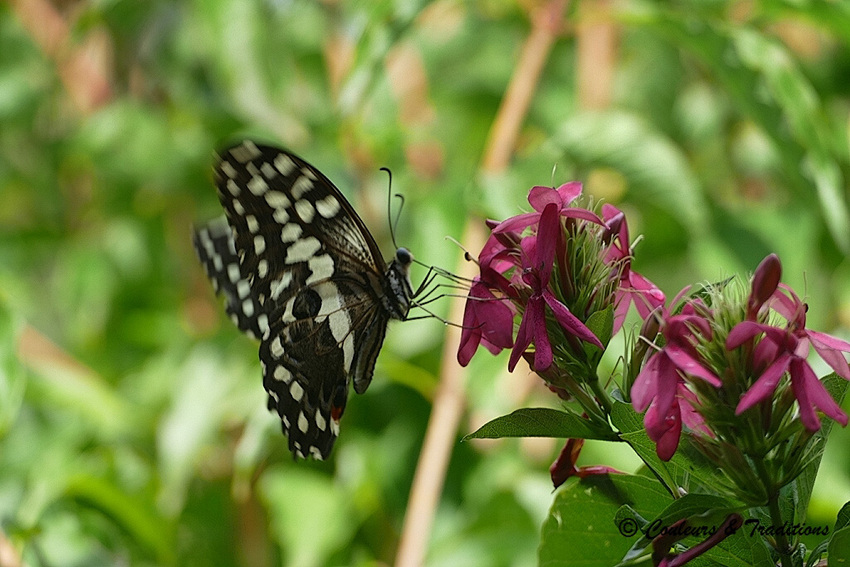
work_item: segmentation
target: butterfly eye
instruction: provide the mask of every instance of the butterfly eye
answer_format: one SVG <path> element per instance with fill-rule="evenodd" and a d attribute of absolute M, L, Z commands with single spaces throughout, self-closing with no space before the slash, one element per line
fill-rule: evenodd
<path fill-rule="evenodd" d="M 407 266 L 412 262 L 413 258 L 412 254 L 405 248 L 399 248 L 396 253 L 396 260 L 403 266 Z"/>

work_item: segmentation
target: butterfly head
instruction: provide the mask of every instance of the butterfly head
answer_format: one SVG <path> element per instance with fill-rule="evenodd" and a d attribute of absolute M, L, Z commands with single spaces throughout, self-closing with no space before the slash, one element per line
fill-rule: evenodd
<path fill-rule="evenodd" d="M 384 286 L 385 286 L 383 301 L 385 307 L 392 318 L 403 320 L 407 317 L 413 293 L 409 277 L 409 268 L 413 261 L 413 255 L 405 248 L 399 247 L 387 270 Z"/>

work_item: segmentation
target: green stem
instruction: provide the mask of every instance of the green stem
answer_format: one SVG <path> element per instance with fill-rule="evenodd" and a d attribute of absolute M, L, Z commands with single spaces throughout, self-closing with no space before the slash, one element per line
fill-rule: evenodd
<path fill-rule="evenodd" d="M 595 402 L 592 397 L 587 394 L 582 387 L 571 380 L 563 387 L 574 397 L 591 419 L 608 422 L 606 415 L 602 415 L 597 404 Z"/>
<path fill-rule="evenodd" d="M 590 381 L 590 385 L 592 390 L 598 401 L 602 406 L 607 416 L 611 414 L 613 406 L 612 402 L 606 391 L 602 388 L 598 379 Z"/>
<path fill-rule="evenodd" d="M 776 529 L 776 533 L 774 547 L 779 555 L 780 559 L 780 563 L 782 567 L 793 567 L 793 562 L 791 556 L 791 547 L 787 538 L 782 529 L 783 525 L 783 521 L 781 511 L 779 507 L 779 491 L 760 459 L 755 462 L 758 474 L 767 490 L 768 498 L 767 503 L 772 525 Z"/>

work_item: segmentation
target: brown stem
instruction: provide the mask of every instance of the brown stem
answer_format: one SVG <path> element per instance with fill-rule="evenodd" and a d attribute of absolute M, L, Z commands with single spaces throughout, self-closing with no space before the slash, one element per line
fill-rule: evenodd
<path fill-rule="evenodd" d="M 70 25 L 48 0 L 11 0 L 10 4 L 19 21 L 46 56 L 53 60 L 60 78 L 77 109 L 84 114 L 92 112 L 109 101 L 113 94 L 104 59 L 109 46 L 105 35 L 90 34 L 84 45 L 75 45 L 71 40 Z"/>
<path fill-rule="evenodd" d="M 455 363 L 460 334 L 459 329 L 447 326 L 441 366 L 441 381 L 436 392 L 431 416 L 414 478 L 395 565 L 399 567 L 417 567 L 423 564 L 435 512 L 442 489 L 449 460 L 464 407 L 464 393 L 465 371 Z M 534 13 L 532 30 L 523 48 L 500 108 L 492 126 L 481 165 L 482 174 L 492 174 L 505 170 L 516 145 L 516 141 L 539 81 L 546 60 L 558 34 L 567 4 L 567 0 L 550 0 Z M 483 223 L 478 219 L 470 219 L 464 231 L 464 243 L 472 250 L 481 249 L 486 237 Z M 452 300 L 450 320 L 459 321 L 463 310 L 463 298 L 456 298 Z M 467 273 L 475 266 L 459 259 L 457 273 Z"/>

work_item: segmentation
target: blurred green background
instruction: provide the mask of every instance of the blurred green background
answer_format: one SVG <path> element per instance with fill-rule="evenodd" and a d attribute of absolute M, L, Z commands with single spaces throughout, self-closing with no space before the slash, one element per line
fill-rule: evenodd
<path fill-rule="evenodd" d="M 275 417 L 266 412 L 255 343 L 240 335 L 225 316 L 193 254 L 190 227 L 220 214 L 210 173 L 214 149 L 247 135 L 288 147 L 321 169 L 349 196 L 385 250 L 392 253 L 386 216 L 386 165 L 405 200 L 397 238 L 424 262 L 456 270 L 459 250 L 444 237 L 463 238 L 466 223 L 522 212 L 529 187 L 581 179 L 587 193 L 625 209 L 634 235 L 643 234 L 634 266 L 671 296 L 686 284 L 750 272 L 771 251 L 781 255 L 785 280 L 807 297 L 810 326 L 847 338 L 850 325 L 850 218 L 848 212 L 850 81 L 850 5 L 840 1 L 462 1 L 150 0 L 16 0 L 0 4 L 0 565 L 80 565 L 386 565 L 394 562 L 409 491 L 439 374 L 445 327 L 434 319 L 392 325 L 369 392 L 350 400 L 334 456 L 328 463 L 292 462 Z M 488 419 L 523 406 L 558 404 L 536 381 L 504 372 L 505 360 L 480 353 L 466 379 L 466 407 L 428 546 L 427 565 L 534 566 L 540 527 L 552 498 L 547 468 L 561 447 L 555 440 L 460 443 L 458 439 Z M 533 28 L 556 35 L 538 80 L 517 83 L 530 97 L 506 169 L 483 166 L 494 122 Z M 807 522 L 829 525 L 850 494 L 849 432 L 840 430 L 831 438 Z M 610 445 L 588 443 L 579 464 L 606 464 L 633 471 L 636 461 Z M 566 8 L 547 29 L 546 9 Z M 448 300 L 433 306 L 446 316 Z"/>

